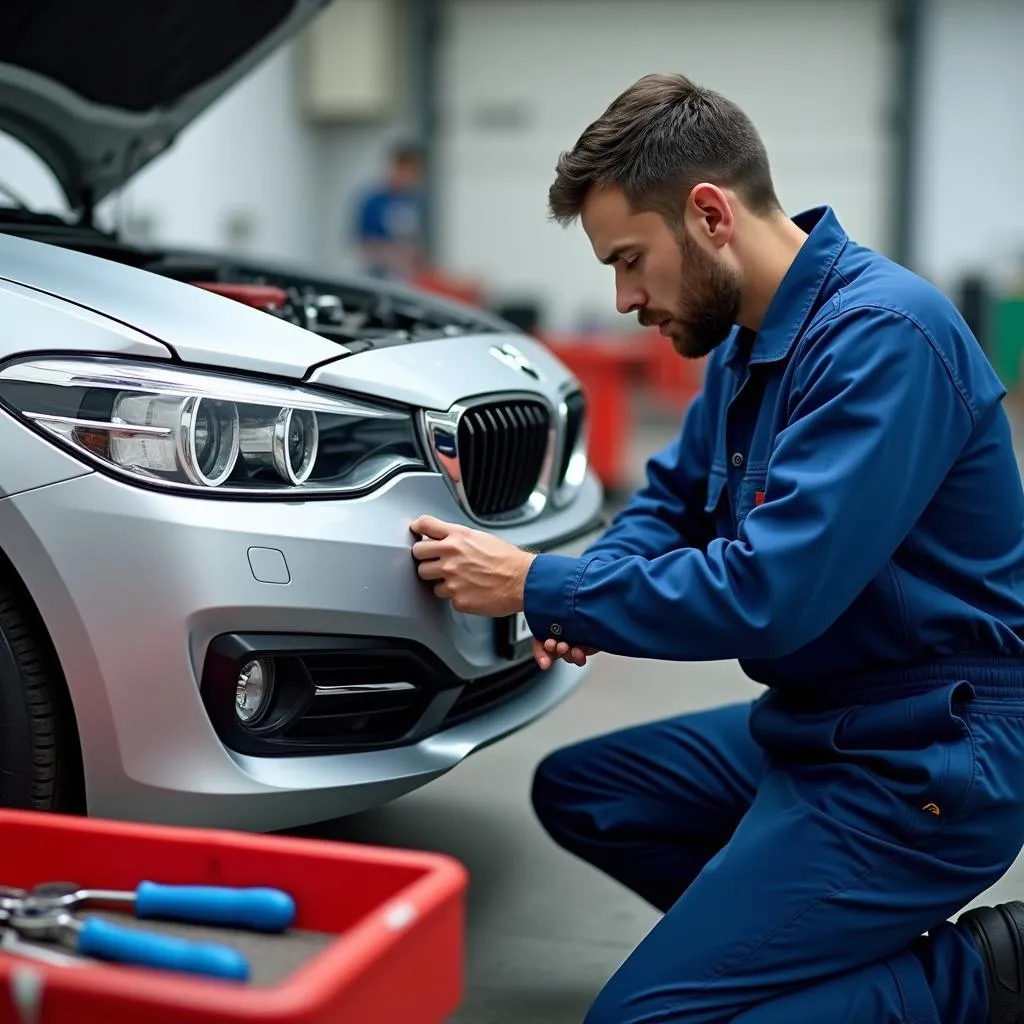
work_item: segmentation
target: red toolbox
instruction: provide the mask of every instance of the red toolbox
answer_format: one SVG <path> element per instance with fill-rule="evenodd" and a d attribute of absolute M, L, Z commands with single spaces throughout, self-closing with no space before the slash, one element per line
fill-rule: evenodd
<path fill-rule="evenodd" d="M 443 1024 L 458 1007 L 463 987 L 465 868 L 447 856 L 322 840 L 135 824 L 40 813 L 0 810 L 1 885 L 27 889 L 49 881 L 72 880 L 89 888 L 133 890 L 145 879 L 171 885 L 270 886 L 286 890 L 296 901 L 297 917 L 292 930 L 264 942 L 288 943 L 290 934 L 319 937 L 318 948 L 283 977 L 241 983 L 118 964 L 100 963 L 82 967 L 55 966 L 0 952 L 0 1022 L 51 1024 L 178 1024 L 258 1021 L 271 1024 Z M 25 1017 L 14 996 L 26 969 L 37 972 L 38 1008 Z M 149 919 L 130 926 L 166 931 L 164 922 Z M 262 956 L 275 960 L 275 947 L 264 947 Z"/>
<path fill-rule="evenodd" d="M 579 380 L 588 400 L 589 410 L 589 442 L 588 457 L 592 468 L 604 487 L 611 492 L 628 488 L 631 472 L 630 459 L 633 431 L 630 403 L 630 388 L 633 374 L 645 365 L 647 354 L 643 334 L 632 332 L 621 335 L 544 335 L 540 338 Z"/>

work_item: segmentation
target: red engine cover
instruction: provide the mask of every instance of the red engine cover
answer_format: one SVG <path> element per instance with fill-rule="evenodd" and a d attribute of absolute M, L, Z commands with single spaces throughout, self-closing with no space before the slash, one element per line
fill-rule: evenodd
<path fill-rule="evenodd" d="M 274 286 L 240 283 L 193 281 L 193 285 L 253 307 L 265 310 L 279 310 L 287 303 L 287 293 L 282 289 Z"/>

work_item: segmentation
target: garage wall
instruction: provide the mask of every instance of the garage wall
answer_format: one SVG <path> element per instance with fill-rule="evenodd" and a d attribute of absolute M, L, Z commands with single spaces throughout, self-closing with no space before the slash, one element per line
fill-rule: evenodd
<path fill-rule="evenodd" d="M 917 267 L 945 287 L 965 272 L 982 271 L 999 281 L 1015 273 L 1024 276 L 1024 64 L 1020 61 L 1024 36 L 1024 0 L 929 0 L 925 10 L 922 68 L 922 105 L 919 141 L 915 251 Z"/>
<path fill-rule="evenodd" d="M 495 282 L 498 295 L 540 294 L 562 327 L 611 313 L 610 270 L 597 266 L 579 229 L 564 231 L 546 222 L 546 195 L 556 157 L 619 90 L 651 69 L 681 69 L 733 96 L 752 112 L 769 144 L 782 197 L 790 210 L 829 200 L 860 239 L 886 248 L 890 178 L 887 92 L 892 78 L 885 0 L 559 0 L 441 0 L 443 85 L 439 223 L 444 263 Z M 131 230 L 165 241 L 220 245 L 318 261 L 328 269 L 355 265 L 343 234 L 356 194 L 378 172 L 389 142 L 415 123 L 414 97 L 406 96 L 394 122 L 313 126 L 301 119 L 295 99 L 295 47 L 287 46 L 204 115 L 166 155 L 127 189 L 122 201 L 102 205 L 105 220 L 119 213 Z M 1017 52 L 1024 35 L 1024 0 L 923 0 L 922 119 L 917 132 L 915 266 L 945 286 L 970 269 L 1005 277 L 1021 264 L 1024 232 L 1024 128 L 1024 67 Z M 61 208 L 60 195 L 49 173 L 21 146 L 0 135 L 0 177 L 41 208 Z"/>
<path fill-rule="evenodd" d="M 103 226 L 122 225 L 126 238 L 159 243 L 221 248 L 317 263 L 327 271 L 352 269 L 358 264 L 349 233 L 356 196 L 381 172 L 390 142 L 409 131 L 416 121 L 408 87 L 401 93 L 395 116 L 386 122 L 376 120 L 311 123 L 301 115 L 296 68 L 300 48 L 294 43 L 283 47 L 190 125 L 166 154 L 135 177 L 123 191 L 99 204 L 96 217 Z M 63 211 L 67 208 L 54 178 L 37 157 L 20 144 L 0 132 L 0 179 L 18 191 L 33 208 Z"/>
<path fill-rule="evenodd" d="M 296 66 L 302 55 L 297 43 L 287 44 L 180 136 L 174 153 L 148 168 L 125 189 L 124 201 L 129 221 L 154 219 L 154 237 L 161 242 L 209 245 L 315 263 L 326 271 L 355 269 L 358 260 L 349 235 L 355 198 L 380 171 L 391 139 L 407 130 L 413 117 L 408 102 L 400 103 L 395 118 L 385 125 L 378 121 L 309 122 L 301 114 Z"/>
<path fill-rule="evenodd" d="M 214 247 L 225 246 L 242 251 L 280 253 L 289 256 L 307 253 L 316 221 L 308 200 L 308 182 L 316 176 L 317 143 L 313 132 L 296 115 L 292 46 L 276 52 L 253 75 L 230 91 L 181 134 L 167 157 L 151 164 L 133 179 L 120 198 L 104 204 L 103 215 L 121 218 L 130 235 L 149 237 L 162 243 Z"/>
<path fill-rule="evenodd" d="M 768 146 L 781 200 L 792 211 L 823 203 L 833 204 L 849 231 L 865 243 L 887 248 L 890 216 L 892 47 L 887 0 L 631 0 L 447 0 L 442 9 L 442 137 L 438 176 L 442 184 L 439 240 L 443 261 L 455 271 L 480 274 L 499 297 L 533 295 L 543 299 L 551 326 L 564 329 L 614 315 L 609 269 L 598 266 L 579 227 L 566 231 L 546 222 L 546 195 L 557 157 L 616 94 L 646 72 L 677 69 L 731 97 L 752 115 Z"/>
<path fill-rule="evenodd" d="M 308 256 L 317 221 L 309 200 L 309 182 L 317 182 L 318 142 L 313 131 L 295 116 L 294 51 L 290 45 L 274 54 L 264 65 L 219 100 L 181 134 L 170 150 L 136 176 L 124 190 L 105 199 L 97 208 L 97 220 L 104 226 L 123 225 L 129 237 L 166 243 L 205 246 L 232 246 L 240 250 Z M 67 206 L 49 170 L 21 144 L 0 133 L 0 179 L 17 189 L 32 208 L 65 212 Z"/>

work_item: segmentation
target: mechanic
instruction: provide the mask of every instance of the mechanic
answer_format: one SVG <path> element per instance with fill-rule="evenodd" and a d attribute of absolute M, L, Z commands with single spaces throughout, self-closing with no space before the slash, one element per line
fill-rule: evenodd
<path fill-rule="evenodd" d="M 423 175 L 423 154 L 420 146 L 415 142 L 403 141 L 396 144 L 391 151 L 389 169 L 384 181 L 361 198 L 356 209 L 356 238 L 366 272 L 372 276 L 399 281 L 411 281 L 423 265 L 423 225 L 425 206 L 422 183 Z"/>
<path fill-rule="evenodd" d="M 553 839 L 663 911 L 663 916 L 596 998 L 586 1024 L 735 1021 L 744 1024 L 969 1024 L 1024 1021 L 1024 903 L 1013 902 L 953 916 L 1006 873 L 1024 844 L 1024 501 L 1000 383 L 955 307 L 929 283 L 850 239 L 827 205 L 789 219 L 780 209 L 762 140 L 736 104 L 677 75 L 644 77 L 615 100 L 560 159 L 549 197 L 553 217 L 565 225 L 579 218 L 599 260 L 614 268 L 618 309 L 662 330 L 683 358 L 709 356 L 703 390 L 687 411 L 678 437 L 648 463 L 647 483 L 582 558 L 526 552 L 482 531 L 424 516 L 411 524 L 419 575 L 462 612 L 501 617 L 525 609 L 542 669 L 558 658 L 581 664 L 595 651 L 680 662 L 734 659 L 765 689 L 756 700 L 632 727 L 553 752 L 534 776 L 533 807 Z"/>

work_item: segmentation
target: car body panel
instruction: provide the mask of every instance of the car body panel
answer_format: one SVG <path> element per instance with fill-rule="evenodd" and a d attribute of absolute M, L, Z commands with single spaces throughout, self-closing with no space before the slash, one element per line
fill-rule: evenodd
<path fill-rule="evenodd" d="M 80 460 L 50 444 L 40 449 L 38 433 L 23 424 L 4 417 L 0 421 L 0 498 L 47 487 L 53 484 L 89 474 L 91 470 Z M 8 548 L 11 544 L 4 538 L 3 547 Z"/>
<path fill-rule="evenodd" d="M 550 350 L 534 339 L 509 333 L 440 338 L 398 348 L 373 349 L 322 365 L 310 374 L 309 383 L 372 395 L 430 409 L 445 410 L 457 403 L 483 395 L 515 392 L 541 395 L 554 404 L 570 389 L 578 386 L 576 380 Z M 514 366 L 509 352 L 518 353 L 533 372 Z"/>
<path fill-rule="evenodd" d="M 40 289 L 0 279 L 0 361 L 45 350 L 82 353 L 101 352 L 105 354 L 148 359 L 168 359 L 172 354 L 168 347 L 149 336 L 115 320 Z"/>
<path fill-rule="evenodd" d="M 167 358 L 170 354 L 166 347 L 150 338 L 107 318 L 34 289 L 0 280 L 0 361 L 37 352 L 41 346 L 68 352 L 102 352 L 136 358 Z M 0 424 L 0 496 L 7 496 L 87 474 L 91 469 L 79 459 L 52 445 L 39 445 L 37 433 L 21 423 L 4 417 Z"/>
<path fill-rule="evenodd" d="M 269 830 L 355 812 L 408 791 L 454 766 L 473 750 L 525 725 L 570 694 L 584 674 L 563 664 L 503 704 L 412 746 L 362 753 L 274 758 L 238 755 L 219 742 L 200 697 L 198 681 L 206 651 L 214 637 L 235 631 L 400 637 L 425 644 L 461 678 L 474 679 L 501 665 L 491 619 L 460 614 L 436 598 L 415 573 L 408 523 L 420 512 L 460 518 L 438 473 L 404 473 L 374 494 L 358 500 L 239 503 L 183 497 L 135 488 L 99 473 L 0 500 L 0 534 L 14 566 L 37 603 L 65 671 L 79 726 L 90 813 L 110 817 Z M 511 542 L 547 546 L 558 536 L 570 537 L 566 550 L 579 550 L 593 533 L 594 483 L 577 503 L 545 520 L 503 531 Z M 251 546 L 272 547 L 284 553 L 291 579 L 287 585 L 259 583 L 246 558 Z"/>
<path fill-rule="evenodd" d="M 52 354 L 162 362 L 237 376 L 280 381 L 405 408 L 427 453 L 424 468 L 399 473 L 358 498 L 296 492 L 287 498 L 175 492 L 165 481 L 126 478 L 72 450 L 0 403 L 0 547 L 36 606 L 63 670 L 79 736 L 88 813 L 109 818 L 269 831 L 348 814 L 394 799 L 452 769 L 472 752 L 522 728 L 569 696 L 589 671 L 560 662 L 542 673 L 522 650 L 513 661 L 498 636 L 510 623 L 458 613 L 417 576 L 409 525 L 421 513 L 474 524 L 468 480 L 483 484 L 479 504 L 506 499 L 520 507 L 492 510 L 487 528 L 528 549 L 578 553 L 601 528 L 602 491 L 581 454 L 585 433 L 577 379 L 544 345 L 488 313 L 398 283 L 323 274 L 317 269 L 226 254 L 129 246 L 92 225 L 93 205 L 170 147 L 177 133 L 276 47 L 309 23 L 328 0 L 200 3 L 192 0 L 158 11 L 124 0 L 111 0 L 104 19 L 71 0 L 42 0 L 0 12 L 0 127 L 21 139 L 51 165 L 79 221 L 25 210 L 0 212 L 0 363 Z M 263 756 L 222 726 L 221 711 L 239 731 L 233 703 L 240 662 L 231 662 L 212 706 L 209 668 L 225 638 L 259 634 L 336 640 L 369 637 L 422 650 L 443 669 L 418 692 L 437 684 L 416 727 L 342 753 L 342 725 L 323 743 L 281 745 Z M 262 310 L 208 290 L 210 284 L 271 285 L 286 304 Z M 482 399 L 511 403 L 503 409 L 469 410 L 463 440 L 458 416 Z M 112 407 L 84 405 L 89 433 Z M 300 696 L 312 702 L 324 696 L 307 671 Z M 274 556 L 276 571 L 258 572 L 252 549 Z M 326 714 L 326 719 L 366 718 L 363 706 Z M 346 662 L 344 670 L 364 676 L 365 662 Z M 180 421 L 171 455 L 181 460 Z"/>
<path fill-rule="evenodd" d="M 102 314 L 160 342 L 184 362 L 300 380 L 314 366 L 339 356 L 339 345 L 290 322 L 188 284 L 102 258 L 0 233 L 0 278 L 56 296 L 65 302 Z"/>

